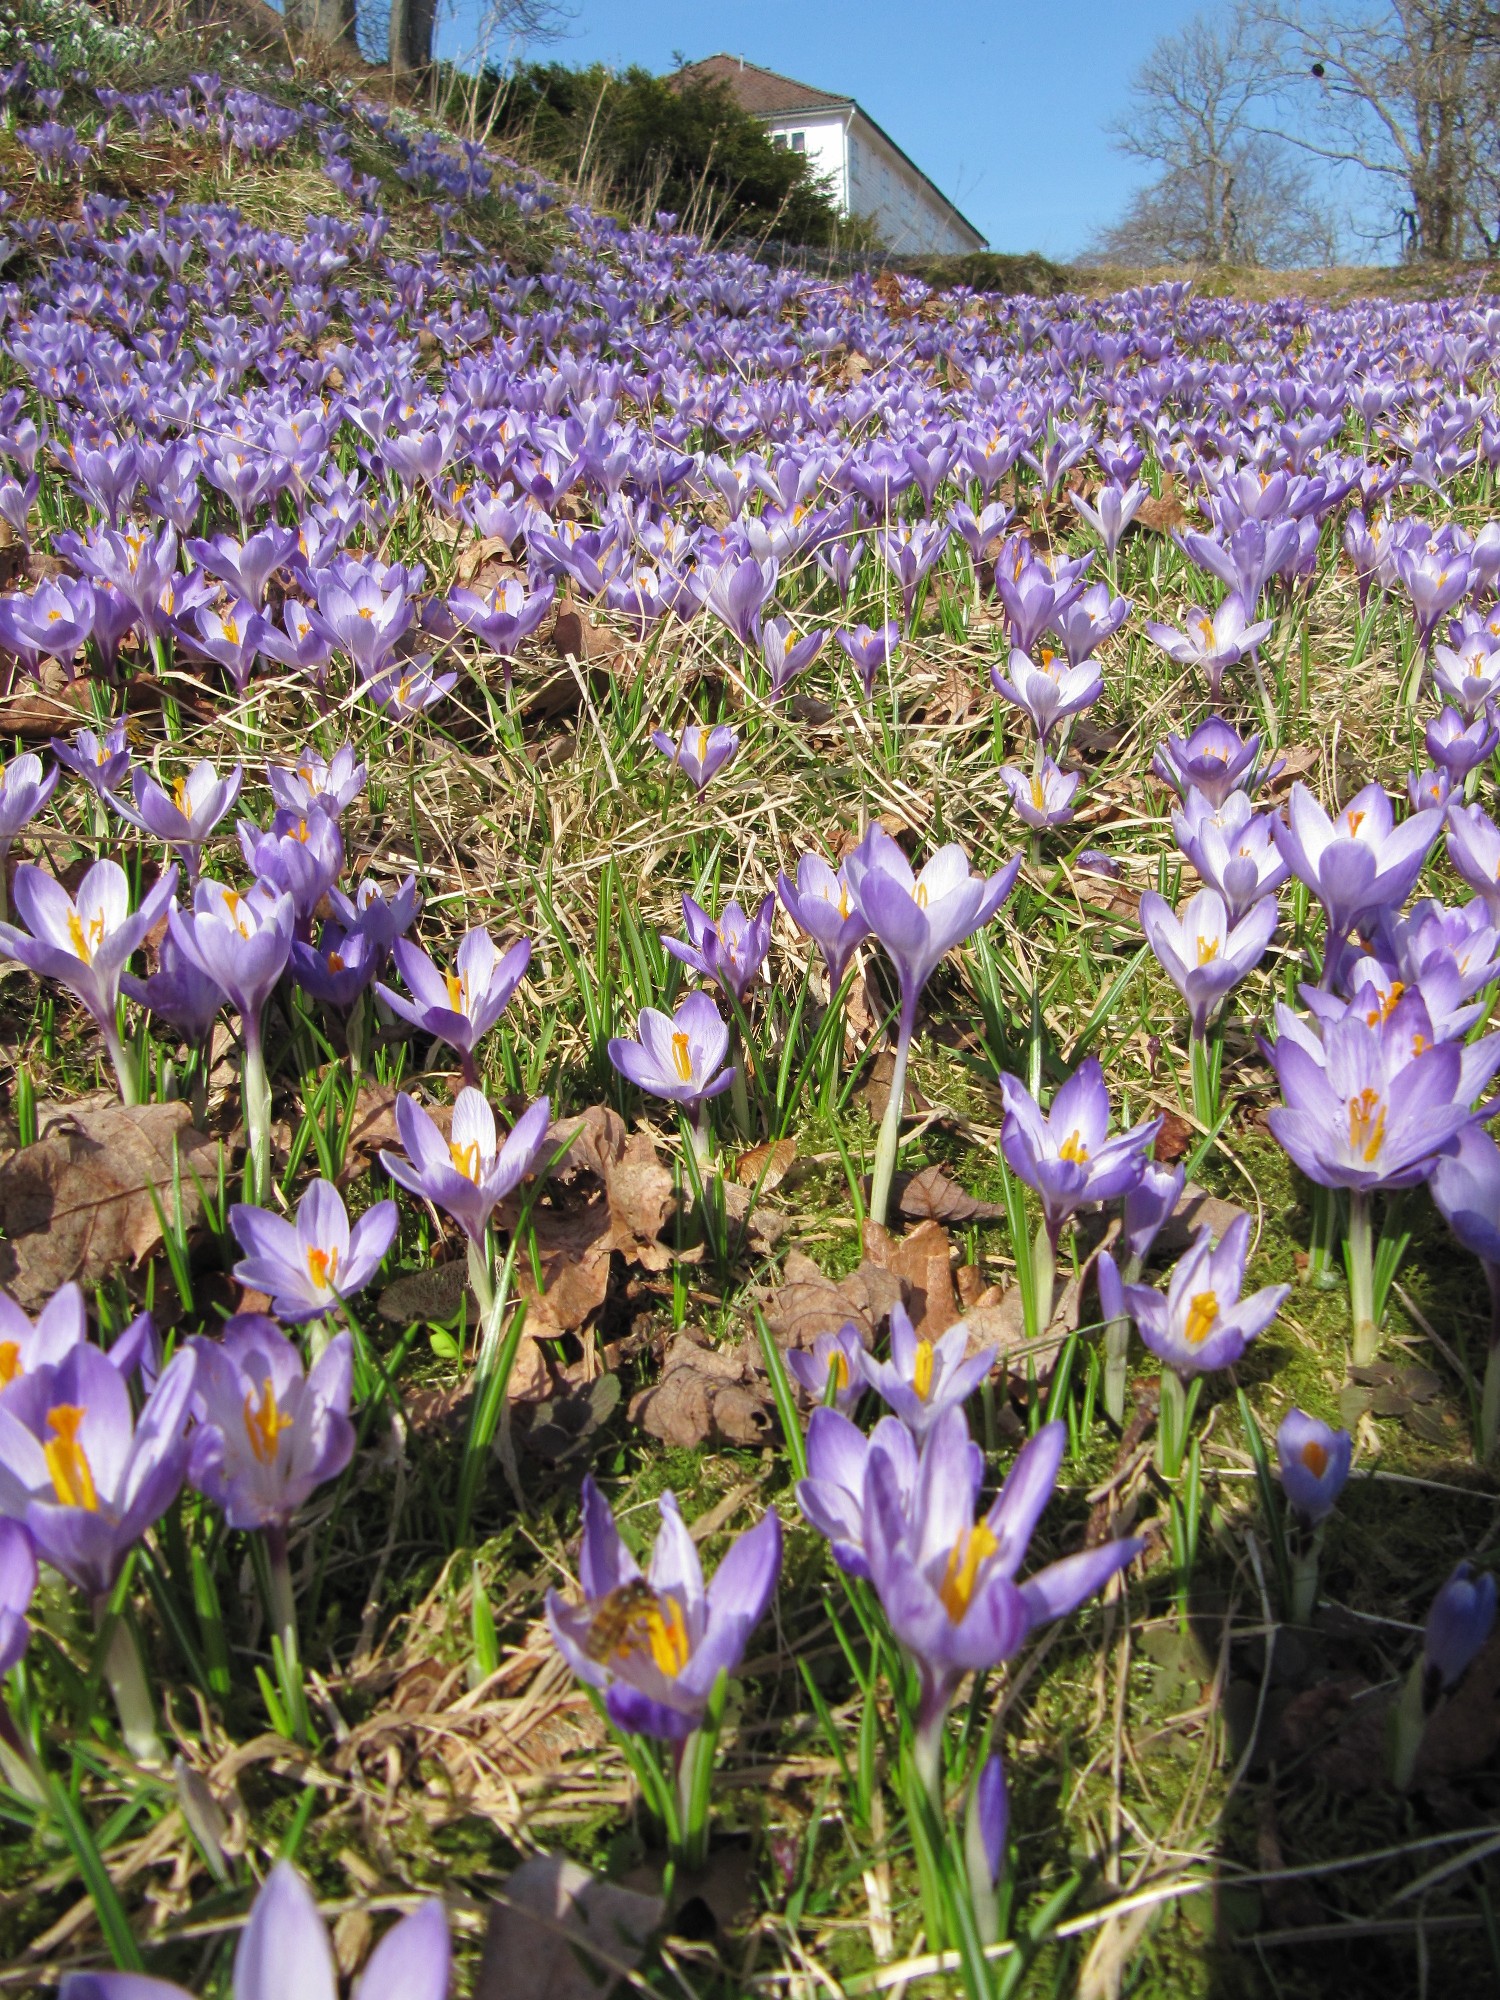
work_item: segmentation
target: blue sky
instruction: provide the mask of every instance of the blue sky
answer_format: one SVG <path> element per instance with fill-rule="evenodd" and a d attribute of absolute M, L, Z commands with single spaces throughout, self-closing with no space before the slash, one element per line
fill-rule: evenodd
<path fill-rule="evenodd" d="M 1103 128 L 1122 108 L 1129 76 L 1155 40 L 1202 10 L 1203 0 L 926 0 L 698 0 L 572 0 L 578 13 L 564 39 L 545 52 L 573 65 L 597 60 L 667 70 L 677 50 L 697 58 L 723 49 L 823 89 L 850 94 L 960 207 L 998 250 L 1073 255 L 1116 210 L 1143 171 L 1114 153 Z M 457 0 L 459 13 L 442 35 L 443 53 L 461 58 L 473 44 L 477 0 Z"/>

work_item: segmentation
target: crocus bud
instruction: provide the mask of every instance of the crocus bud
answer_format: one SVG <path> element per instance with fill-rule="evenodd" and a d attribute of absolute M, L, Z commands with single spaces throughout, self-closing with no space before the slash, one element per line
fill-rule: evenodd
<path fill-rule="evenodd" d="M 1469 1562 L 1460 1562 L 1435 1596 L 1426 1621 L 1423 1657 L 1430 1693 L 1449 1690 L 1457 1684 L 1488 1639 L 1496 1618 L 1496 1582 L 1492 1573 L 1476 1573 Z"/>
<path fill-rule="evenodd" d="M 1352 1439 L 1346 1430 L 1334 1430 L 1321 1421 L 1293 1407 L 1278 1427 L 1276 1442 L 1282 1486 L 1288 1503 L 1307 1525 L 1316 1526 L 1326 1519 L 1334 1506 L 1351 1469 Z"/>
<path fill-rule="evenodd" d="M 998 1892 L 1004 1869 L 1009 1812 L 1004 1767 L 998 1751 L 981 1766 L 970 1789 L 965 1824 L 965 1858 L 972 1906 L 982 1943 L 994 1944 L 1000 1935 Z"/>

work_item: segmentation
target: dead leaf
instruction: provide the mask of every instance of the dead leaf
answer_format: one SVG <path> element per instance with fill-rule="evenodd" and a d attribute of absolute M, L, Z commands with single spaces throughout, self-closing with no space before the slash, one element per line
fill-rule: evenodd
<path fill-rule="evenodd" d="M 565 606 L 557 613 L 551 642 L 558 653 L 581 664 L 601 664 L 612 665 L 624 657 L 618 636 L 609 627 L 597 625 L 572 606 Z"/>
<path fill-rule="evenodd" d="M 1212 1195 L 1195 1184 L 1189 1183 L 1185 1187 L 1173 1214 L 1162 1227 L 1153 1246 L 1153 1257 L 1173 1255 L 1186 1248 L 1200 1230 L 1207 1225 L 1217 1241 L 1235 1219 L 1246 1212 L 1236 1204 Z"/>
<path fill-rule="evenodd" d="M 357 1094 L 353 1120 L 348 1136 L 343 1167 L 339 1178 L 341 1186 L 346 1186 L 370 1168 L 382 1148 L 400 1148 L 400 1139 L 395 1120 L 396 1089 L 389 1085 L 367 1084 L 360 1087 Z"/>
<path fill-rule="evenodd" d="M 1182 503 L 1174 481 L 1169 476 L 1164 482 L 1160 497 L 1153 496 L 1144 501 L 1136 513 L 1135 520 L 1140 527 L 1152 533 L 1167 534 L 1183 525 L 1190 517 Z"/>
<path fill-rule="evenodd" d="M 777 1142 L 755 1146 L 740 1154 L 735 1164 L 735 1179 L 742 1186 L 769 1193 L 783 1181 L 797 1154 L 794 1140 L 784 1139 Z"/>
<path fill-rule="evenodd" d="M 934 1165 L 910 1175 L 896 1175 L 893 1186 L 901 1214 L 908 1219 L 955 1223 L 998 1219 L 1004 1213 L 1000 1206 L 974 1198 L 952 1180 L 943 1166 Z"/>
<path fill-rule="evenodd" d="M 509 545 L 502 536 L 483 537 L 463 552 L 457 564 L 457 579 L 461 584 L 482 591 L 491 590 L 500 582 L 509 577 L 525 577 L 525 565 L 518 564 L 511 559 Z"/>
<path fill-rule="evenodd" d="M 1464 1776 L 1483 1767 L 1500 1746 L 1500 1628 L 1493 1632 L 1454 1691 L 1436 1707 L 1426 1727 L 1416 1766 L 1416 1783 Z"/>
<path fill-rule="evenodd" d="M 938 1222 L 926 1219 L 905 1237 L 896 1238 L 878 1224 L 866 1221 L 863 1238 L 867 1261 L 890 1273 L 900 1283 L 914 1329 L 923 1339 L 936 1340 L 959 1316 L 953 1282 L 950 1238 Z"/>
<path fill-rule="evenodd" d="M 1174 1163 L 1188 1151 L 1196 1136 L 1194 1126 L 1178 1112 L 1166 1111 L 1152 1149 L 1153 1158 L 1159 1163 L 1169 1165 Z"/>
<path fill-rule="evenodd" d="M 596 2000 L 625 1981 L 640 1961 L 665 1912 L 663 1900 L 596 1878 L 578 1863 L 560 1856 L 539 1855 L 523 1863 L 507 1880 L 503 1899 L 492 1905 L 474 1994 L 476 2000 Z"/>
<path fill-rule="evenodd" d="M 767 1443 L 773 1431 L 773 1418 L 769 1394 L 744 1344 L 722 1349 L 706 1348 L 685 1334 L 676 1339 L 666 1355 L 660 1382 L 638 1394 L 631 1402 L 628 1415 L 651 1435 L 669 1445 L 691 1449 L 709 1442 L 745 1446 Z"/>
<path fill-rule="evenodd" d="M 864 1346 L 872 1346 L 877 1328 L 900 1296 L 900 1284 L 891 1274 L 868 1264 L 838 1282 L 827 1277 L 813 1260 L 804 1253 L 793 1249 L 787 1256 L 781 1282 L 761 1296 L 767 1324 L 783 1346 L 810 1348 L 820 1333 L 837 1330 L 847 1322 L 854 1325 Z"/>
<path fill-rule="evenodd" d="M 77 1108 L 54 1121 L 34 1145 L 13 1151 L 0 1166 L 0 1279 L 25 1311 L 35 1311 L 65 1282 L 95 1283 L 123 1264 L 136 1265 L 157 1250 L 163 1238 L 152 1191 L 169 1215 L 173 1209 L 174 1143 L 181 1163 L 182 1220 L 189 1233 L 202 1223 L 202 1204 L 192 1170 L 208 1185 L 217 1179 L 217 1143 L 192 1127 L 189 1106 L 176 1102 L 127 1107 L 111 1103 Z"/>
<path fill-rule="evenodd" d="M 467 1268 L 464 1260 L 456 1260 L 396 1277 L 380 1292 L 377 1304 L 380 1316 L 402 1327 L 417 1322 L 446 1322 L 457 1315 L 461 1301 L 467 1296 L 471 1325 L 477 1316 L 478 1304 L 467 1284 Z"/>
<path fill-rule="evenodd" d="M 882 1048 L 874 1056 L 867 1079 L 856 1094 L 865 1103 L 872 1121 L 877 1124 L 883 1119 L 889 1100 L 891 1082 L 894 1074 L 895 1055 L 892 1049 Z M 918 1115 L 931 1109 L 931 1102 L 909 1078 L 906 1090 L 907 1113 Z M 875 1027 L 880 1017 L 871 1011 L 869 1015 L 869 1028 Z M 857 982 L 853 992 L 858 995 L 864 982 Z M 855 1019 L 855 1010 L 851 1008 L 851 1019 Z"/>

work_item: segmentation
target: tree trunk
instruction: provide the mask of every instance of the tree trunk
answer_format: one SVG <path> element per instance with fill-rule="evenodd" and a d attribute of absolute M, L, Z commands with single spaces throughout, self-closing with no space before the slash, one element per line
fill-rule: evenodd
<path fill-rule="evenodd" d="M 347 43 L 352 46 L 355 40 L 355 0 L 294 0 L 294 4 L 287 4 L 285 12 L 288 27 L 304 39 L 329 45 Z"/>
<path fill-rule="evenodd" d="M 389 44 L 391 68 L 398 72 L 420 71 L 430 67 L 433 57 L 433 45 L 436 21 L 436 0 L 390 0 Z"/>

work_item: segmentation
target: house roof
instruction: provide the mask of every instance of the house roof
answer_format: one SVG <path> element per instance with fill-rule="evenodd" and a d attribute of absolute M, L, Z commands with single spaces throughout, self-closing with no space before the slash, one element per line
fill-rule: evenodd
<path fill-rule="evenodd" d="M 856 112 L 926 184 L 947 210 L 983 244 L 986 238 L 882 127 L 852 97 L 824 92 L 730 54 L 722 52 L 682 67 L 668 80 L 673 83 L 724 83 L 742 109 L 758 117 L 770 119 L 801 112 Z"/>
<path fill-rule="evenodd" d="M 671 80 L 681 83 L 726 83 L 740 108 L 757 116 L 773 116 L 782 112 L 850 109 L 854 101 L 847 96 L 840 96 L 821 91 L 728 54 L 720 53 L 682 67 Z"/>

